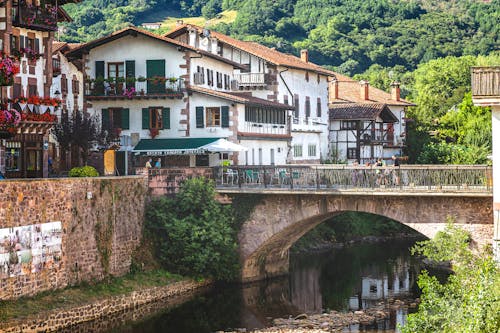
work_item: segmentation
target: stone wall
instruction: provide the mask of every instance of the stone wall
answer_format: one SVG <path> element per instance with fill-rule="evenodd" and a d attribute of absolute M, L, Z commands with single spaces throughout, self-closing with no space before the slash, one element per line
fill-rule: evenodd
<path fill-rule="evenodd" d="M 187 179 L 199 177 L 213 178 L 213 168 L 197 167 L 195 168 L 164 168 L 158 169 L 154 168 L 150 169 L 144 168 L 136 168 L 135 172 L 139 175 L 148 175 L 150 195 L 154 196 L 173 195 L 178 192 L 180 184 Z"/>
<path fill-rule="evenodd" d="M 138 320 L 167 307 L 169 302 L 178 303 L 171 297 L 182 295 L 209 285 L 210 281 L 201 282 L 183 281 L 164 286 L 145 289 L 105 299 L 81 306 L 68 309 L 60 309 L 39 315 L 28 320 L 0 323 L 0 331 L 6 333 L 31 332 L 92 332 L 115 328 L 128 322 Z M 106 320 L 96 320 L 106 318 Z"/>
<path fill-rule="evenodd" d="M 59 269 L 44 269 L 40 272 L 0 279 L 0 300 L 14 299 L 24 296 L 31 296 L 43 291 L 57 289 L 87 281 L 101 280 L 108 275 L 119 276 L 129 272 L 132 253 L 140 243 L 142 232 L 143 218 L 147 192 L 147 178 L 140 176 L 135 177 L 69 178 L 25 180 L 10 180 L 0 181 L 0 229 L 58 221 L 62 223 L 62 263 Z"/>

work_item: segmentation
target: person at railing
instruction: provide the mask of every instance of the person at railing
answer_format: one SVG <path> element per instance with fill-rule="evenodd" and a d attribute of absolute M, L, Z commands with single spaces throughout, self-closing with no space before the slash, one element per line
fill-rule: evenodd
<path fill-rule="evenodd" d="M 382 158 L 378 158 L 376 164 L 375 162 L 376 170 L 375 172 L 377 176 L 376 184 L 380 186 L 381 185 L 386 185 L 387 181 L 386 176 L 387 176 L 386 171 L 384 167 L 386 166 L 385 163 Z"/>
<path fill-rule="evenodd" d="M 161 167 L 161 158 L 158 158 L 155 164 L 155 168 L 158 169 L 162 168 Z"/>
<path fill-rule="evenodd" d="M 359 163 L 357 160 L 353 162 L 352 166 L 354 167 L 351 173 L 351 178 L 352 184 L 354 187 L 358 186 L 358 183 L 360 183 L 362 178 L 361 170 L 356 169 L 359 167 Z"/>
<path fill-rule="evenodd" d="M 147 169 L 151 169 L 152 167 L 152 158 L 149 158 L 146 163 L 145 166 Z"/>
<path fill-rule="evenodd" d="M 398 156 L 392 155 L 392 157 L 394 169 L 392 172 L 393 179 L 394 185 L 399 186 L 400 184 L 399 168 L 400 164 Z"/>

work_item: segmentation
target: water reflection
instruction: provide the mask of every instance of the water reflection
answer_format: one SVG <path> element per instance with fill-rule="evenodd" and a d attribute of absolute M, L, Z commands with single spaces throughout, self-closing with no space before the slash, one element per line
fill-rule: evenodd
<path fill-rule="evenodd" d="M 320 313 L 326 310 L 349 311 L 370 308 L 389 298 L 403 298 L 414 296 L 416 291 L 415 280 L 420 267 L 420 263 L 410 258 L 408 249 L 414 242 L 405 242 L 356 245 L 319 254 L 291 256 L 291 274 L 284 278 L 241 286 L 231 286 L 217 287 L 175 308 L 163 308 L 161 312 L 151 316 L 146 321 L 134 322 L 117 328 L 111 332 L 149 333 L 154 332 L 199 333 L 240 328 L 255 329 L 270 325 L 273 318 L 294 316 L 303 313 Z M 394 309 L 390 318 L 370 328 L 353 326 L 345 330 L 350 331 L 370 329 L 383 330 L 394 329 L 397 323 L 404 323 L 406 312 Z"/>

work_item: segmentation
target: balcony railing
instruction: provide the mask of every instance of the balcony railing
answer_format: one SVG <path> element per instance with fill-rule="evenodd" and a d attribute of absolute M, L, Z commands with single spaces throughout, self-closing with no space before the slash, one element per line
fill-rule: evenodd
<path fill-rule="evenodd" d="M 294 117 L 292 123 L 292 130 L 302 130 L 306 131 L 309 130 L 313 130 L 317 131 L 321 129 L 320 125 L 321 126 L 324 126 L 328 124 L 322 122 L 321 118 L 313 117 Z"/>
<path fill-rule="evenodd" d="M 184 84 L 182 79 L 171 80 L 167 79 L 162 80 L 154 79 L 148 79 L 144 81 L 126 82 L 118 82 L 111 80 L 91 80 L 85 83 L 85 96 L 89 97 L 96 96 L 94 97 L 131 98 L 145 96 L 162 96 L 171 95 L 173 96 L 182 94 L 184 88 Z"/>
<path fill-rule="evenodd" d="M 288 125 L 284 124 L 257 123 L 255 122 L 245 122 L 244 127 L 242 132 L 248 133 L 261 134 L 284 135 L 289 134 Z"/>
<path fill-rule="evenodd" d="M 472 92 L 473 98 L 490 97 L 500 97 L 500 66 L 493 66 L 491 67 L 473 67 L 471 80 L 472 86 Z"/>
<path fill-rule="evenodd" d="M 268 75 L 263 73 L 242 73 L 238 74 L 234 74 L 234 78 L 237 83 L 236 85 L 233 85 L 233 89 L 239 89 L 239 87 L 248 86 L 264 86 L 268 84 Z"/>
<path fill-rule="evenodd" d="M 43 7 L 34 6 L 26 3 L 25 1 L 19 1 L 18 5 L 13 7 L 13 25 L 27 28 L 37 30 L 48 31 L 57 31 L 57 7 L 47 4 Z"/>

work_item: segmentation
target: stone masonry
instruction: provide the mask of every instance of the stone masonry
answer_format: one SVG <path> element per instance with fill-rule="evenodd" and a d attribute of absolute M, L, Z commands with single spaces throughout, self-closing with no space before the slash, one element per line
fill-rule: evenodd
<path fill-rule="evenodd" d="M 476 195 L 452 194 L 446 195 L 430 193 L 415 195 L 386 195 L 314 193 L 307 194 L 290 191 L 283 191 L 278 194 L 260 194 L 261 200 L 257 203 L 249 217 L 243 224 L 239 233 L 240 253 L 242 264 L 242 281 L 258 280 L 287 273 L 289 262 L 288 251 L 292 244 L 314 227 L 340 213 L 350 211 L 370 213 L 388 217 L 404 224 L 430 238 L 445 227 L 448 216 L 452 217 L 455 223 L 470 231 L 475 245 L 480 247 L 491 242 L 493 234 L 491 195 Z M 238 199 L 239 194 L 231 194 L 232 201 L 245 200 L 245 196 Z"/>
<path fill-rule="evenodd" d="M 62 264 L 60 269 L 45 269 L 40 272 L 8 278 L 0 280 L 0 300 L 14 299 L 24 296 L 31 296 L 43 291 L 58 289 L 85 281 L 98 281 L 109 275 L 118 276 L 125 274 L 129 271 L 132 253 L 140 243 L 142 232 L 144 210 L 147 192 L 147 177 L 102 178 L 74 178 L 23 180 L 7 180 L 0 182 L 0 191 L 2 195 L 0 202 L 0 229 L 58 221 L 62 222 Z"/>

